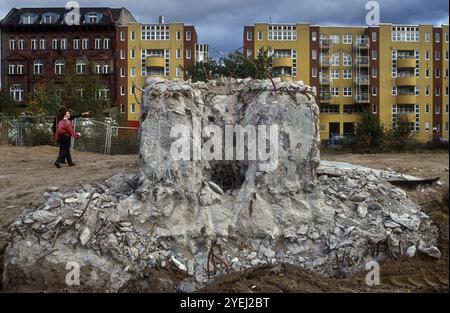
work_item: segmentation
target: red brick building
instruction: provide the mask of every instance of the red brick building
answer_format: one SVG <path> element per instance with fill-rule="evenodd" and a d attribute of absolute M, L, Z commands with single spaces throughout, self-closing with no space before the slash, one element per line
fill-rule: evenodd
<path fill-rule="evenodd" d="M 25 107 L 29 96 L 38 82 L 53 80 L 57 82 L 63 78 L 65 74 L 70 72 L 79 75 L 94 73 L 101 76 L 102 86 L 98 93 L 100 97 L 109 97 L 115 105 L 119 102 L 120 93 L 117 87 L 121 81 L 120 68 L 127 68 L 126 61 L 118 56 L 126 46 L 120 40 L 121 35 L 126 34 L 126 29 L 129 22 L 136 22 L 130 12 L 124 8 L 117 8 L 94 7 L 90 8 L 80 8 L 79 15 L 73 15 L 74 11 L 63 8 L 30 8 L 12 9 L 1 22 L 1 88 L 8 91 L 19 106 Z"/>

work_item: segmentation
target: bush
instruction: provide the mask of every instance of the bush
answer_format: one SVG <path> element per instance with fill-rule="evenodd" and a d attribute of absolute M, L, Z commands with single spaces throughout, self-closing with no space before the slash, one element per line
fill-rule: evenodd
<path fill-rule="evenodd" d="M 349 144 L 352 149 L 361 150 L 367 152 L 377 149 L 377 150 L 383 145 L 384 135 L 384 129 L 379 120 L 372 112 L 365 110 L 362 115 L 360 121 L 357 122 L 356 127 L 356 133 L 354 139 Z"/>

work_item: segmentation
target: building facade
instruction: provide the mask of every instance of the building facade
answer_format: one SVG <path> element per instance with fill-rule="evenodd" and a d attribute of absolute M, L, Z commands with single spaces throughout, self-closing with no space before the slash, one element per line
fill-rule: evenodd
<path fill-rule="evenodd" d="M 128 119 L 130 126 L 138 126 L 140 117 L 140 105 L 142 94 L 142 90 L 147 77 L 159 77 L 169 79 L 187 79 L 186 69 L 197 61 L 201 61 L 208 57 L 208 46 L 206 45 L 197 43 L 197 33 L 194 26 L 188 25 L 181 23 L 165 23 L 164 19 L 161 15 L 159 23 L 153 24 L 130 23 L 128 26 L 128 49 L 120 56 L 127 59 L 128 64 L 127 79 L 127 84 L 119 87 L 123 95 L 126 95 L 126 100 L 121 104 L 122 110 L 127 112 Z"/>
<path fill-rule="evenodd" d="M 81 8 L 79 18 L 71 16 L 71 11 L 64 8 L 13 8 L 1 22 L 1 85 L 21 107 L 25 108 L 34 89 L 38 83 L 50 81 L 62 82 L 66 74 L 71 73 L 82 75 L 93 73 L 99 75 L 102 83 L 97 96 L 111 99 L 115 105 L 119 99 L 116 86 L 121 83 L 121 78 L 117 69 L 126 65 L 126 59 L 123 63 L 117 56 L 123 44 L 118 40 L 120 29 L 124 29 L 129 22 L 135 22 L 134 18 L 126 9 L 100 8 Z"/>
<path fill-rule="evenodd" d="M 378 116 L 382 124 L 388 127 L 395 123 L 398 113 L 405 113 L 409 117 L 411 129 L 416 133 L 419 140 L 426 142 L 436 138 L 444 138 L 448 140 L 449 126 L 448 115 L 449 107 L 448 64 L 449 50 L 448 25 L 437 27 L 430 25 L 403 25 L 383 24 L 373 27 L 328 27 L 305 24 L 273 24 L 257 23 L 253 26 L 245 26 L 243 36 L 245 55 L 250 58 L 256 58 L 260 48 L 269 49 L 269 53 L 273 57 L 271 66 L 276 75 L 286 79 L 302 80 L 316 91 L 316 100 L 320 108 L 320 127 L 321 137 L 324 141 L 334 135 L 354 134 L 356 123 L 364 110 L 369 110 Z"/>

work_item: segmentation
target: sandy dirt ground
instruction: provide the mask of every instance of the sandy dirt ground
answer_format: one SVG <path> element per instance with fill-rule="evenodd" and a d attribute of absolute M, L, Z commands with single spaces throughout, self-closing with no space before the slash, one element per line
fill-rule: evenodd
<path fill-rule="evenodd" d="M 444 256 L 438 261 L 420 255 L 408 260 L 402 259 L 391 260 L 381 265 L 381 286 L 369 287 L 365 285 L 365 273 L 349 278 L 325 278 L 304 269 L 289 265 L 266 266 L 242 272 L 222 275 L 201 291 L 210 292 L 448 292 L 448 210 L 449 154 L 389 154 L 367 155 L 324 153 L 322 159 L 348 162 L 380 169 L 390 168 L 400 172 L 425 178 L 440 177 L 444 185 L 435 187 L 423 186 L 408 191 L 409 195 L 423 205 L 426 211 L 438 226 L 441 234 L 438 246 Z M 78 189 L 82 184 L 100 182 L 113 175 L 122 172 L 138 172 L 138 159 L 137 155 L 121 156 L 111 156 L 73 151 L 73 158 L 76 166 L 57 169 L 53 164 L 58 148 L 48 146 L 32 147 L 20 147 L 0 146 L 0 263 L 6 244 L 7 227 L 21 213 L 23 208 L 38 206 L 43 202 L 43 194 L 48 187 L 58 187 L 61 192 L 67 192 Z M 154 271 L 152 276 L 156 281 L 173 275 L 161 269 L 161 273 Z M 175 286 L 167 286 L 158 291 L 175 291 Z"/>

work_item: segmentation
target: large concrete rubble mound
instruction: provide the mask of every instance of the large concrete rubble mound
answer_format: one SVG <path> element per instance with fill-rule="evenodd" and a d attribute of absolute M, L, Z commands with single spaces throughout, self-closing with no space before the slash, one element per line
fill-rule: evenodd
<path fill-rule="evenodd" d="M 151 270 L 165 268 L 185 273 L 180 291 L 194 291 L 221 273 L 242 270 L 263 264 L 292 263 L 328 276 L 350 275 L 364 269 L 367 262 L 372 260 L 383 261 L 388 257 L 413 256 L 418 251 L 436 258 L 441 256 L 436 246 L 437 229 L 417 205 L 408 199 L 405 192 L 386 181 L 395 173 L 354 169 L 328 169 L 318 175 L 319 161 L 319 111 L 309 87 L 297 82 L 220 79 L 204 83 L 148 79 L 143 97 L 140 138 L 140 175 L 119 174 L 101 184 L 87 185 L 72 193 L 63 194 L 52 188 L 45 195 L 45 203 L 40 207 L 26 211 L 10 228 L 10 242 L 6 252 L 3 282 L 5 289 L 24 290 L 34 285 L 46 290 L 111 291 L 148 291 Z M 265 159 L 251 158 L 250 140 L 239 141 L 238 135 L 227 142 L 224 134 L 228 125 L 252 126 L 256 130 L 259 148 L 267 154 Z M 79 284 L 67 283 L 67 274 L 77 266 L 80 270 Z M 181 152 L 179 142 L 190 148 L 185 159 L 174 159 L 174 152 Z M 240 144 L 244 145 L 244 160 L 226 154 L 237 149 Z M 266 136 L 259 132 L 260 127 L 267 127 Z"/>

